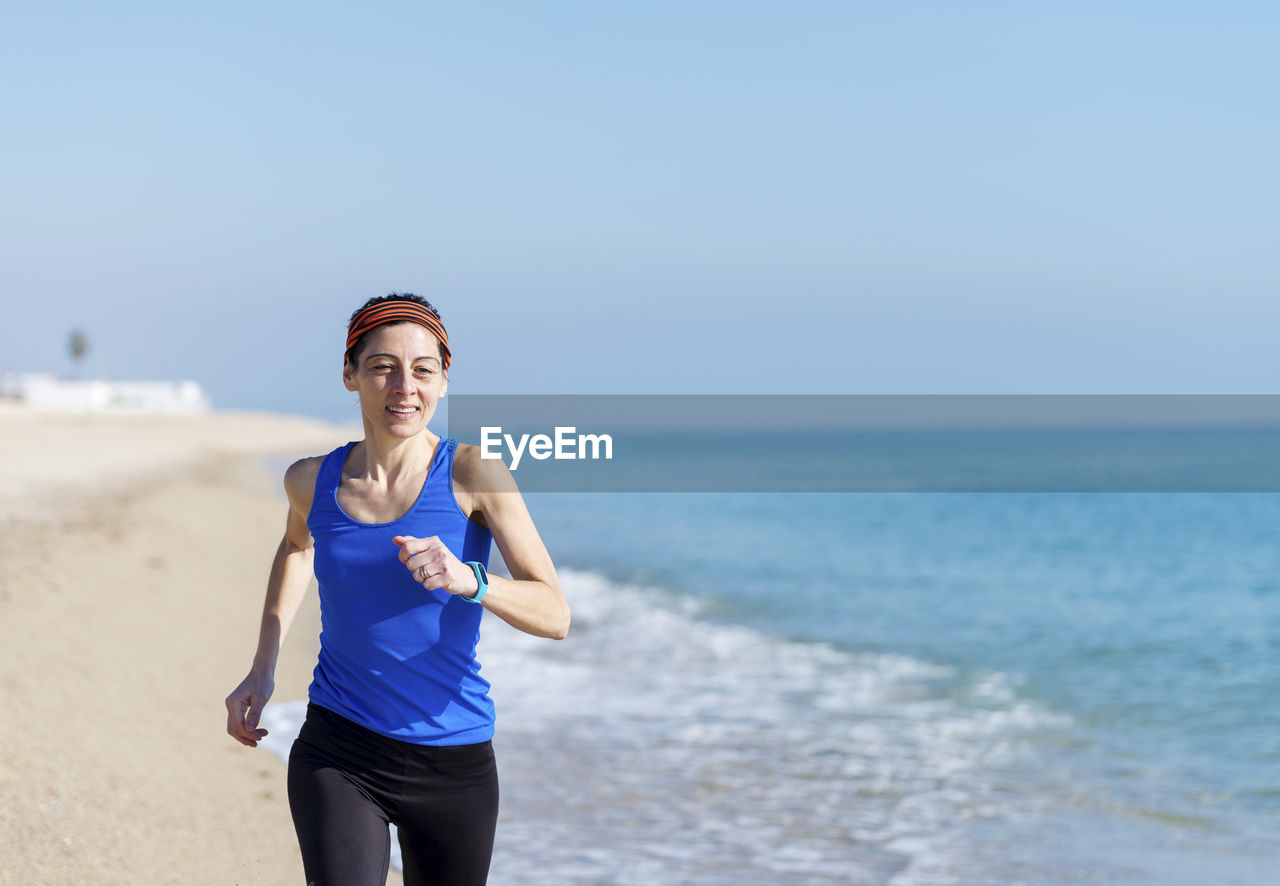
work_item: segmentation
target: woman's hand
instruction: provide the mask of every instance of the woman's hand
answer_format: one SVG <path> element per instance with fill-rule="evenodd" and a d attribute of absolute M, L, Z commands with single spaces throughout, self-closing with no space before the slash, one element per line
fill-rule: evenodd
<path fill-rule="evenodd" d="M 415 579 L 428 589 L 441 589 L 453 595 L 474 596 L 480 588 L 475 573 L 471 567 L 463 563 L 435 536 L 427 538 L 418 538 L 410 536 L 395 536 L 392 541 L 400 548 L 399 558 L 412 573 Z"/>
<path fill-rule="evenodd" d="M 267 729 L 257 728 L 262 712 L 274 689 L 274 679 L 272 675 L 251 671 L 242 682 L 225 700 L 228 713 L 227 733 L 245 746 L 256 747 L 258 742 L 268 734 Z"/>

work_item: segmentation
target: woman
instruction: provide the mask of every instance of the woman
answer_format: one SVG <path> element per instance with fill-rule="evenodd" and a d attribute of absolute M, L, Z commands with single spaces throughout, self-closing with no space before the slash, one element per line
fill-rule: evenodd
<path fill-rule="evenodd" d="M 534 636 L 564 638 L 571 616 L 551 561 L 505 463 L 429 431 L 426 424 L 446 391 L 451 358 L 446 331 L 434 307 L 418 296 L 397 294 L 370 300 L 351 317 L 342 375 L 347 389 L 359 394 L 365 439 L 292 465 L 284 477 L 289 506 L 286 529 L 270 573 L 258 646 L 251 672 L 226 700 L 229 735 L 251 748 L 268 733 L 257 724 L 271 694 L 278 651 L 314 573 L 319 582 L 322 622 L 321 645 L 304 726 L 290 753 L 288 797 L 309 884 L 383 884 L 387 875 L 390 822 L 398 826 L 405 884 L 482 884 L 486 881 L 497 817 L 498 786 L 492 749 L 493 707 L 474 654 L 483 608 Z M 486 575 L 491 540 L 496 541 L 512 579 Z"/>

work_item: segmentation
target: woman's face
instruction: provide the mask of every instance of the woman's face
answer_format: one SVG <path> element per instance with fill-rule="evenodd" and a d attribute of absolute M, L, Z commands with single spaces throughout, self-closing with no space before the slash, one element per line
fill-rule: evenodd
<path fill-rule="evenodd" d="M 408 437 L 423 431 L 447 387 L 447 376 L 444 372 L 437 339 L 424 327 L 416 323 L 404 322 L 381 326 L 372 331 L 362 343 L 357 365 L 345 364 L 343 376 L 346 389 L 359 393 L 362 415 L 367 426 L 397 437 Z"/>

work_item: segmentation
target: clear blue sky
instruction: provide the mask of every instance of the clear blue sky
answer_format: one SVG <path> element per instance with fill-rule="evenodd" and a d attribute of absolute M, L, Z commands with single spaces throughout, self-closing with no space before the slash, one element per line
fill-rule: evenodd
<path fill-rule="evenodd" d="M 81 325 L 93 340 L 86 373 L 114 378 L 196 378 L 219 404 L 350 415 L 338 377 L 345 317 L 369 295 L 414 290 L 438 303 L 455 345 L 452 391 L 476 393 L 1280 393 L 1280 207 L 1277 8 L 1268 4 L 709 2 L 311 4 L 27 4 L 7 8 L 0 48 L 3 180 L 0 196 L 0 366 L 66 372 L 66 334 Z"/>

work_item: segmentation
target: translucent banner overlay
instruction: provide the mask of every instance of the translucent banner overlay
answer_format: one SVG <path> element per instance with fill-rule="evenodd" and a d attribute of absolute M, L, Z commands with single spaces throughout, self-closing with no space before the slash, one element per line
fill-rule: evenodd
<path fill-rule="evenodd" d="M 782 395 L 617 395 L 545 396 L 449 395 L 446 433 L 504 460 L 523 491 L 540 492 L 1280 492 L 1280 395 L 1054 395 L 1038 396 Z"/>

